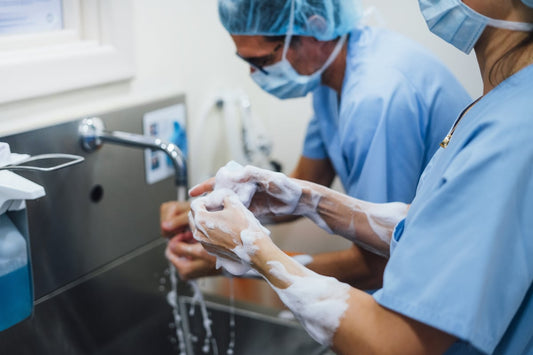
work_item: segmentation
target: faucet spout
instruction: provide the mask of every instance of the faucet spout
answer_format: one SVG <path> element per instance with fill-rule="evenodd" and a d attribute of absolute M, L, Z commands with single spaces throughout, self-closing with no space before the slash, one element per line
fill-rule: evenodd
<path fill-rule="evenodd" d="M 179 147 L 172 143 L 167 142 L 158 138 L 142 135 L 118 131 L 106 131 L 103 121 L 96 116 L 91 118 L 86 118 L 81 122 L 78 130 L 82 146 L 87 151 L 93 151 L 101 147 L 104 142 L 145 149 L 155 150 L 164 152 L 170 159 L 173 165 L 175 172 L 175 183 L 177 187 L 182 187 L 187 188 L 187 168 L 186 159 Z"/>

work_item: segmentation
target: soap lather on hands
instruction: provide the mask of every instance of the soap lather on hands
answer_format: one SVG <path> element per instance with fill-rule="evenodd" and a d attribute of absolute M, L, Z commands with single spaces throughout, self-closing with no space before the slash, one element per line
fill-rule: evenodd
<path fill-rule="evenodd" d="M 243 167 L 237 163 L 232 161 L 218 171 L 214 179 L 210 179 L 194 187 L 189 192 L 192 197 L 198 196 L 215 189 L 230 189 L 236 194 L 241 202 L 258 218 L 272 216 L 296 214 L 302 193 L 302 188 L 295 182 L 282 173 L 278 173 L 250 166 Z"/>
<path fill-rule="evenodd" d="M 234 162 L 230 162 L 217 173 L 216 177 L 198 185 L 190 190 L 190 195 L 194 197 L 213 190 L 224 189 L 232 190 L 243 204 L 262 222 L 268 222 L 269 217 L 293 215 L 305 216 L 329 233 L 340 235 L 369 250 L 381 255 L 387 256 L 389 252 L 389 245 L 394 227 L 407 213 L 409 206 L 403 203 L 376 204 L 358 200 L 320 185 L 305 181 L 287 177 L 286 175 L 250 166 L 243 167 Z"/>
<path fill-rule="evenodd" d="M 289 215 L 297 213 L 298 208 L 302 194 L 302 189 L 295 180 L 289 178 L 283 174 L 261 169 L 251 166 L 243 167 L 235 162 L 231 162 L 218 171 L 216 177 L 196 186 L 190 190 L 190 195 L 194 197 L 214 190 L 215 191 L 194 201 L 191 205 L 190 223 L 193 229 L 195 239 L 201 242 L 208 252 L 217 256 L 217 268 L 222 266 L 233 275 L 244 275 L 251 267 L 258 268 L 266 267 L 263 260 L 261 265 L 254 265 L 255 256 L 258 251 L 281 253 L 283 252 L 275 247 L 270 238 L 270 231 L 263 227 L 256 218 L 280 215 Z"/>
<path fill-rule="evenodd" d="M 214 190 L 229 189 L 235 194 L 241 202 L 263 222 L 269 221 L 270 216 L 298 214 L 298 206 L 302 193 L 302 189 L 295 181 L 282 174 L 260 169 L 250 166 L 243 167 L 235 162 L 230 162 L 217 173 L 216 177 L 199 184 L 190 191 L 191 196 L 195 197 Z M 205 251 L 193 238 L 189 228 L 188 214 L 190 207 L 190 202 L 181 203 L 173 201 L 161 205 L 161 227 L 163 235 L 172 238 L 167 247 L 166 256 L 177 268 L 182 279 L 191 279 L 203 276 L 218 275 L 222 269 L 215 269 L 216 259 Z M 234 263 L 225 270 L 234 275 L 241 275 L 243 270 Z M 213 203 L 215 197 L 211 195 L 208 209 L 214 209 L 216 204 L 223 204 L 222 200 Z M 313 258 L 309 257 L 297 260 L 301 263 L 306 264 Z M 248 273 L 246 277 L 257 277 L 255 273 Z M 220 267 L 220 262 L 216 266 Z"/>
<path fill-rule="evenodd" d="M 287 201 L 294 202 L 286 196 L 296 197 L 298 202 L 302 193 L 295 189 L 283 190 L 278 186 L 287 186 L 282 179 L 283 175 L 270 179 L 254 174 L 253 178 L 262 182 L 250 184 L 251 179 L 241 183 L 245 188 L 236 191 L 225 188 L 219 188 L 218 181 L 213 192 L 194 201 L 191 205 L 190 222 L 194 238 L 200 242 L 208 252 L 217 257 L 217 266 L 222 266 L 234 274 L 243 274 L 253 268 L 267 280 L 285 303 L 295 314 L 312 337 L 323 345 L 331 345 L 333 336 L 348 306 L 349 286 L 340 283 L 336 279 L 319 275 L 305 268 L 278 249 L 269 237 L 271 233 L 263 227 L 242 201 L 253 203 L 250 194 L 263 194 L 263 202 L 270 203 L 265 213 L 273 213 L 273 210 L 279 211 L 281 197 Z M 203 187 L 196 187 L 192 190 L 206 192 L 214 186 L 208 181 Z M 293 213 L 296 208 L 293 204 L 288 213 Z M 271 183 L 275 180 L 279 185 Z M 276 198 L 268 198 L 275 194 Z"/>
<path fill-rule="evenodd" d="M 207 251 L 217 257 L 217 268 L 222 266 L 231 273 L 235 275 L 242 275 L 251 269 L 252 258 L 258 250 L 257 240 L 270 237 L 270 232 L 262 226 L 248 209 L 242 203 L 239 198 L 231 189 L 218 189 L 206 196 L 198 199 L 191 204 L 190 223 L 193 228 L 194 238 L 201 243 Z"/>

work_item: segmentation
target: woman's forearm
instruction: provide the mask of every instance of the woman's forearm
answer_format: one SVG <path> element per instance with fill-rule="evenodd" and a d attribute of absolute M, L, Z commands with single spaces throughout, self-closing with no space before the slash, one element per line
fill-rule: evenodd
<path fill-rule="evenodd" d="M 252 265 L 271 285 L 285 304 L 295 315 L 310 335 L 321 344 L 331 346 L 338 354 L 368 353 L 391 354 L 441 354 L 457 339 L 450 335 L 380 306 L 369 294 L 350 287 L 333 278 L 317 274 L 297 263 L 281 251 L 269 239 L 264 239 L 260 243 L 258 252 L 252 258 Z"/>
<path fill-rule="evenodd" d="M 273 287 L 281 299 L 293 312 L 311 336 L 322 344 L 331 346 L 340 353 L 349 354 L 356 350 L 362 353 L 395 353 L 402 352 L 412 354 L 444 351 L 454 339 L 448 335 L 386 309 L 377 304 L 371 296 L 340 282 L 334 278 L 320 275 L 304 267 L 281 251 L 269 237 L 270 232 L 261 225 L 233 191 L 220 189 L 202 199 L 195 200 L 191 206 L 192 212 L 190 216 L 194 237 L 210 252 L 216 255 L 221 262 L 230 262 L 237 265 L 239 270 L 252 267 L 262 275 Z M 370 218 L 366 212 L 357 212 L 352 208 L 340 213 L 351 213 L 357 218 L 364 215 Z M 319 198 L 329 203 L 336 200 L 325 194 Z M 339 218 L 340 230 L 346 230 L 344 218 Z M 328 217 L 318 206 L 317 211 L 321 213 L 330 224 Z M 360 227 L 354 222 L 356 229 Z"/>
<path fill-rule="evenodd" d="M 346 284 L 341 283 L 335 279 L 317 274 L 299 264 L 280 250 L 271 242 L 265 239 L 261 243 L 257 252 L 252 258 L 253 267 L 267 280 L 287 307 L 292 311 L 310 335 L 321 344 L 331 346 L 333 337 L 348 306 L 349 291 L 350 287 Z"/>
<path fill-rule="evenodd" d="M 333 338 L 332 347 L 337 354 L 348 355 L 356 353 L 369 354 L 413 355 L 444 354 L 457 339 L 451 335 L 390 310 L 378 304 L 373 297 L 366 293 L 353 288 L 349 290 L 348 307 L 342 318 Z"/>

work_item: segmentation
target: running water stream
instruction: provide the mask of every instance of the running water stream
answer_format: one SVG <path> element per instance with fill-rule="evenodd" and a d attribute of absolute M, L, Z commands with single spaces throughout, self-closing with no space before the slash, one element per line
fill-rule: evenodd
<path fill-rule="evenodd" d="M 176 334 L 178 342 L 179 350 L 179 355 L 187 355 L 185 340 L 182 324 L 182 317 L 179 310 L 180 310 L 178 296 L 178 292 L 177 288 L 178 284 L 178 280 L 175 267 L 169 262 L 169 269 L 170 273 L 169 276 L 171 283 L 171 291 L 167 295 L 167 301 L 173 309 L 174 326 L 176 330 Z"/>
<path fill-rule="evenodd" d="M 197 338 L 192 334 L 185 334 L 183 326 L 183 321 L 186 314 L 182 314 L 179 301 L 178 286 L 179 279 L 175 268 L 169 261 L 169 275 L 171 286 L 171 290 L 167 295 L 167 302 L 172 306 L 173 310 L 174 325 L 176 330 L 176 334 L 179 345 L 179 355 L 189 355 L 187 349 L 186 340 Z M 215 338 L 213 336 L 211 328 L 211 321 L 208 314 L 204 298 L 200 288 L 195 281 L 188 281 L 187 283 L 193 292 L 193 299 L 190 306 L 189 316 L 194 316 L 195 309 L 195 305 L 199 304 L 203 321 L 203 325 L 205 330 L 205 337 L 202 351 L 207 354 L 212 350 L 213 355 L 218 355 L 218 350 Z M 187 197 L 187 189 L 180 185 L 177 189 L 177 201 L 186 201 Z M 234 340 L 234 313 L 232 307 L 231 315 L 233 322 L 233 327 L 229 326 Z M 232 348 L 233 340 L 228 351 L 229 355 Z M 231 302 L 233 305 L 233 292 L 232 290 Z M 233 349 L 230 353 L 233 354 Z M 233 289 L 233 282 L 231 286 Z"/>
<path fill-rule="evenodd" d="M 230 321 L 229 323 L 230 339 L 227 351 L 227 355 L 234 355 L 235 341 L 235 316 L 234 297 L 235 299 L 234 292 L 234 278 L 230 276 L 229 280 L 230 292 L 229 298 L 230 304 Z"/>
<path fill-rule="evenodd" d="M 204 329 L 206 333 L 203 346 L 202 351 L 207 354 L 210 350 L 210 344 L 212 347 L 214 355 L 218 355 L 218 350 L 215 339 L 213 336 L 211 329 L 211 321 L 207 312 L 206 304 L 201 291 L 198 285 L 195 281 L 189 281 L 188 284 L 192 287 L 193 291 L 193 299 L 189 313 L 190 316 L 194 316 L 195 304 L 198 303 L 200 307 L 202 316 Z"/>

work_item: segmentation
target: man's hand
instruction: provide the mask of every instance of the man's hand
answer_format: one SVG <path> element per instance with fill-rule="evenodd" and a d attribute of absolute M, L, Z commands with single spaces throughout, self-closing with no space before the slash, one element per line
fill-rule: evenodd
<path fill-rule="evenodd" d="M 188 213 L 190 210 L 190 202 L 185 202 L 171 201 L 162 204 L 160 208 L 160 223 L 162 235 L 169 238 L 179 235 L 186 239 L 187 237 L 192 238 L 189 226 Z"/>
<path fill-rule="evenodd" d="M 181 280 L 190 280 L 202 277 L 219 275 L 222 273 L 222 269 L 216 270 L 216 257 L 208 254 L 201 244 L 193 240 L 185 240 L 181 237 L 174 237 L 169 242 L 166 249 L 165 254 L 167 258 L 176 268 Z"/>

